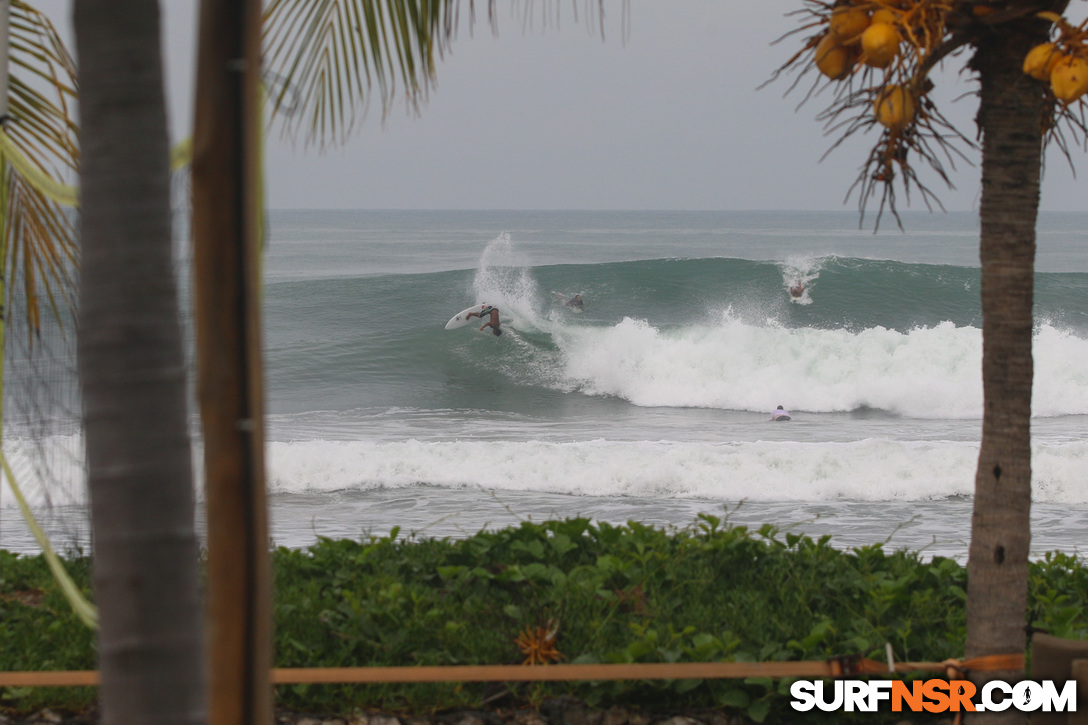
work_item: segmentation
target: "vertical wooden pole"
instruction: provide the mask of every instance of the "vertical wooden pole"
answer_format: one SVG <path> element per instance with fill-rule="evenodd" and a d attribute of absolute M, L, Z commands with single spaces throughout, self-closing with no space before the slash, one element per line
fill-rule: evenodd
<path fill-rule="evenodd" d="M 263 386 L 259 302 L 259 177 L 263 165 L 259 156 L 260 0 L 201 0 L 192 165 L 193 238 L 193 276 L 199 396 L 204 441 L 206 506 L 208 527 L 209 699 L 211 725 L 266 725 L 271 722 L 271 584 L 264 468 Z"/>

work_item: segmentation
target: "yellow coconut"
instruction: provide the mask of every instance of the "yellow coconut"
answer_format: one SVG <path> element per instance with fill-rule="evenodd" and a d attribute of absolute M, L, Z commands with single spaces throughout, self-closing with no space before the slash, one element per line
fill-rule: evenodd
<path fill-rule="evenodd" d="M 874 113 L 879 123 L 888 128 L 895 130 L 902 130 L 913 120 L 915 113 L 915 102 L 908 89 L 903 86 L 892 86 L 879 95 L 874 104 Z"/>
<path fill-rule="evenodd" d="M 846 41 L 854 39 L 866 29 L 871 21 L 868 11 L 863 8 L 850 6 L 840 6 L 833 9 L 829 21 L 829 34 L 833 36 L 840 41 Z"/>
<path fill-rule="evenodd" d="M 1031 49 L 1025 58 L 1023 65 L 1023 71 L 1030 76 L 1039 80 L 1049 80 L 1054 67 L 1064 54 L 1059 51 L 1054 43 L 1039 44 Z"/>
<path fill-rule="evenodd" d="M 874 11 L 871 18 L 871 24 L 882 23 L 895 24 L 898 19 L 898 13 L 886 8 L 881 8 Z"/>
<path fill-rule="evenodd" d="M 886 23 L 872 23 L 863 33 L 861 37 L 861 43 L 865 58 L 865 63 L 870 66 L 880 68 L 886 67 L 895 59 L 899 52 L 900 38 L 899 33 L 893 25 Z"/>
<path fill-rule="evenodd" d="M 1055 64 L 1051 73 L 1050 80 L 1052 91 L 1057 99 L 1067 104 L 1072 103 L 1082 96 L 1088 89 L 1088 61 L 1075 56 L 1063 56 Z"/>
<path fill-rule="evenodd" d="M 849 74 L 854 62 L 854 55 L 851 49 L 844 47 L 829 33 L 822 38 L 815 50 L 815 62 L 820 72 L 833 80 L 839 80 Z"/>

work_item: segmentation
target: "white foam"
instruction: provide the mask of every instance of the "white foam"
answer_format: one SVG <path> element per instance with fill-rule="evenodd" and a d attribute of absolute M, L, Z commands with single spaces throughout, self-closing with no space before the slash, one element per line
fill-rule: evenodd
<path fill-rule="evenodd" d="M 799 255 L 790 255 L 781 265 L 783 288 L 789 290 L 792 286 L 800 284 L 804 287 L 801 295 L 795 298 L 791 297 L 790 301 L 795 304 L 808 305 L 813 302 L 810 292 L 811 285 L 819 276 L 822 266 L 823 258 Z"/>
<path fill-rule="evenodd" d="M 573 442 L 422 442 L 415 440 L 382 443 L 335 441 L 270 443 L 270 488 L 276 494 L 409 487 L 420 483 L 455 488 L 478 486 L 488 489 L 608 496 L 776 501 L 923 501 L 973 493 L 978 444 L 963 442 L 866 440 L 845 443 L 751 442 L 738 443 L 577 441 Z M 1088 503 L 1088 491 L 1079 484 L 1081 463 L 1088 452 L 1088 441 L 1034 445 L 1035 500 L 1076 504 Z"/>
<path fill-rule="evenodd" d="M 4 451 L 15 478 L 16 484 L 29 506 L 36 509 L 51 506 L 83 505 L 87 502 L 85 476 L 83 461 L 83 439 L 81 434 L 48 437 L 38 441 L 28 439 L 4 437 Z M 0 506 L 7 508 L 17 506 L 14 494 L 6 475 L 0 477 Z"/>
<path fill-rule="evenodd" d="M 539 318 L 537 308 L 540 295 L 537 284 L 531 275 L 532 269 L 514 248 L 509 233 L 503 232 L 492 240 L 482 252 L 473 283 L 473 291 L 477 303 L 490 304 L 500 309 L 500 321 L 515 320 L 512 325 L 520 329 L 531 329 Z"/>
<path fill-rule="evenodd" d="M 564 386 L 590 394 L 618 396 L 640 406 L 676 406 L 761 411 L 785 400 L 791 409 L 812 412 L 840 412 L 872 408 L 915 418 L 972 419 L 982 414 L 981 331 L 973 327 L 958 327 L 950 322 L 904 332 L 878 327 L 859 331 L 786 328 L 772 320 L 754 326 L 725 313 L 719 323 L 662 329 L 629 317 L 609 328 L 556 329 L 555 338 L 562 353 Z M 1088 415 L 1088 369 L 1079 362 L 1088 357 L 1088 341 L 1044 323 L 1035 336 L 1036 381 L 1033 413 L 1037 416 Z"/>
<path fill-rule="evenodd" d="M 1084 365 L 1088 357 L 1088 340 L 1078 337 L 1070 331 L 1045 323 L 1037 328 L 1033 342 L 1033 353 L 1035 373 L 1033 392 L 1033 416 L 1053 416 L 1088 413 L 1088 366 Z"/>
<path fill-rule="evenodd" d="M 900 441 L 872 438 L 853 442 L 750 441 L 737 443 L 657 441 L 480 441 L 425 442 L 417 440 L 388 442 L 311 440 L 267 443 L 269 491 L 283 494 L 411 487 L 420 483 L 441 487 L 458 488 L 479 486 L 486 489 L 598 496 L 770 501 L 922 501 L 973 494 L 978 443 L 945 441 Z M 1035 501 L 1079 505 L 1088 503 L 1088 490 L 1080 484 L 1088 441 L 1037 441 L 1033 446 L 1033 493 Z M 38 461 L 10 441 L 5 441 L 20 487 L 32 507 L 87 504 L 83 469 L 77 464 L 51 469 L 47 478 L 36 474 Z M 78 452 L 78 435 L 52 441 L 67 454 Z M 6 479 L 0 488 L 0 506 L 16 507 Z"/>

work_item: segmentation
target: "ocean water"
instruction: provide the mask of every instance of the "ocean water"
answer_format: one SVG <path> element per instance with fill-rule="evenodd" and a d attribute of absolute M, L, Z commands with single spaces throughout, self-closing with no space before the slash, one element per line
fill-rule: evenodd
<path fill-rule="evenodd" d="M 877 544 L 966 559 L 982 405 L 977 215 L 969 213 L 905 214 L 905 230 L 859 228 L 856 213 L 704 212 L 314 211 L 272 211 L 265 268 L 268 465 L 273 540 L 302 547 L 322 536 L 386 535 L 395 525 L 406 536 L 461 536 L 489 527 L 568 516 L 684 527 L 704 513 L 745 525 L 829 535 L 837 546 Z M 1083 550 L 1088 542 L 1088 490 L 1080 473 L 1088 452 L 1088 255 L 1084 252 L 1088 214 L 1052 214 L 1041 217 L 1037 260 L 1033 448 L 1033 552 Z M 73 545 L 86 545 L 85 494 L 77 465 L 46 482 L 24 461 L 30 498 L 49 529 Z M 505 335 L 442 327 L 453 314 L 476 302 L 499 307 Z M 0 548 L 34 550 L 7 490 L 0 497 Z M 48 446 L 77 462 L 82 439 L 74 426 L 49 438 Z M 15 427 L 4 444 L 27 462 L 41 449 Z M 577 292 L 586 302 L 580 315 L 560 303 Z M 794 415 L 788 424 L 768 421 L 777 404 Z M 801 299 L 790 298 L 786 288 L 797 279 L 807 287 Z"/>

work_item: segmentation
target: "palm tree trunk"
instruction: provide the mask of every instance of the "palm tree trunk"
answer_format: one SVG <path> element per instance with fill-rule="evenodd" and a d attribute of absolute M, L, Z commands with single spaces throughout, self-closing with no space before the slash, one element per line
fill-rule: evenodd
<path fill-rule="evenodd" d="M 979 43 L 973 63 L 982 83 L 978 121 L 983 133 L 980 259 L 982 292 L 984 414 L 981 446 L 976 479 L 968 569 L 967 656 L 1024 652 L 1026 643 L 1025 626 L 1031 502 L 1030 420 L 1033 373 L 1032 347 L 1035 232 L 1039 195 L 1044 97 L 1041 84 L 1022 74 L 1021 61 L 1032 46 L 1045 40 L 1044 24 L 1010 23 Z M 1007 712 L 973 716 L 972 723 L 1026 722 L 1025 716 L 1010 708 Z M 1013 680 L 1023 677 L 1022 671 L 981 673 L 975 682 L 995 678 Z"/>
<path fill-rule="evenodd" d="M 198 586 L 192 467 L 186 407 L 185 371 L 172 252 L 168 149 L 161 60 L 159 7 L 155 0 L 76 0 L 74 26 L 80 64 L 80 111 L 82 118 L 81 238 L 83 244 L 78 348 L 95 548 L 95 592 L 100 611 L 99 659 L 102 678 L 100 702 L 103 723 L 200 723 L 205 717 L 202 613 Z"/>

